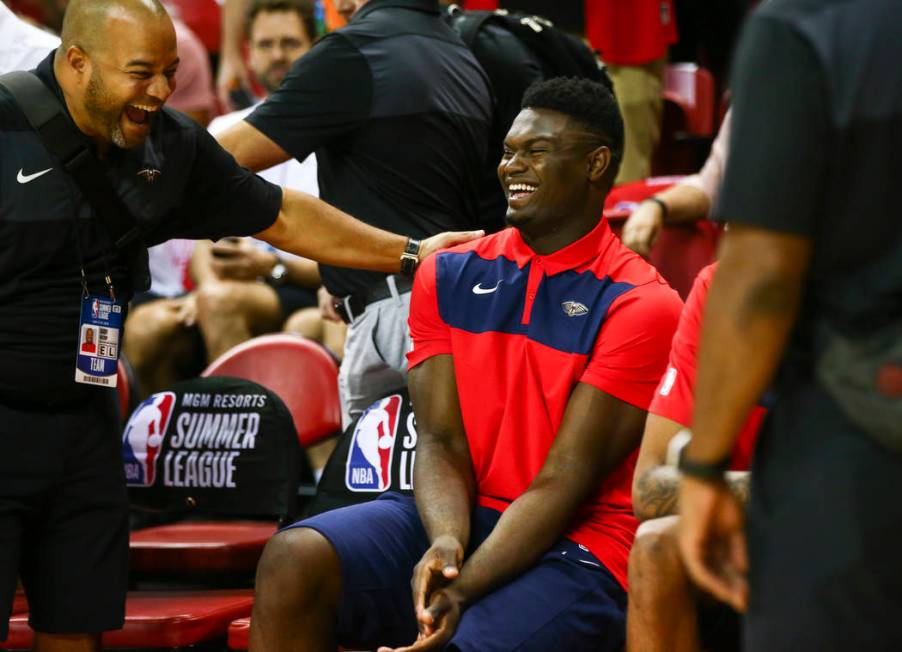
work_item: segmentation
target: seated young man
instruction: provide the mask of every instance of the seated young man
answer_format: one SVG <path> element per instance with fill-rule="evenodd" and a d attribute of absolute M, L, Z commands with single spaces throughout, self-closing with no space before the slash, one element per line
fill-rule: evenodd
<path fill-rule="evenodd" d="M 624 642 L 627 557 L 637 523 L 631 511 L 630 483 L 646 412 L 661 374 L 682 304 L 676 294 L 647 262 L 621 245 L 601 216 L 604 199 L 616 174 L 623 146 L 623 126 L 610 89 L 585 80 L 555 79 L 530 87 L 506 139 L 498 174 L 507 195 L 509 229 L 427 259 L 416 274 L 411 311 L 410 391 L 417 418 L 418 441 L 414 500 L 394 494 L 302 521 L 272 538 L 259 565 L 250 645 L 257 650 L 334 650 L 337 643 L 354 649 L 406 646 L 402 650 L 621 650 Z"/>
<path fill-rule="evenodd" d="M 698 592 L 690 580 L 677 547 L 677 502 L 679 478 L 675 457 L 680 446 L 689 440 L 679 432 L 691 424 L 696 362 L 703 312 L 708 290 L 717 263 L 703 269 L 698 275 L 684 307 L 671 349 L 669 364 L 651 404 L 636 468 L 632 494 L 635 513 L 641 523 L 629 559 L 630 596 L 627 623 L 629 652 L 698 652 L 703 649 L 715 652 L 739 649 L 738 618 L 730 608 L 705 596 L 699 611 Z M 756 407 L 745 423 L 733 454 L 728 482 L 744 504 L 748 499 L 749 467 L 756 436 L 765 412 L 764 408 Z"/>

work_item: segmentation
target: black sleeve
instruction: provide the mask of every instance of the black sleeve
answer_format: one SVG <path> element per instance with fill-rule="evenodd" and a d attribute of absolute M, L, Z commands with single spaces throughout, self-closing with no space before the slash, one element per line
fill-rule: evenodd
<path fill-rule="evenodd" d="M 302 160 L 320 146 L 357 127 L 369 118 L 373 92 L 372 72 L 361 52 L 342 34 L 332 34 L 326 37 L 309 52 L 295 62 L 279 89 L 273 93 L 245 119 L 253 126 L 298 160 Z"/>
<path fill-rule="evenodd" d="M 232 156 L 222 148 L 206 130 L 197 124 L 194 128 L 196 140 L 196 153 L 182 202 L 154 233 L 148 239 L 148 245 L 160 242 L 173 237 L 199 239 L 217 239 L 227 236 L 253 235 L 267 229 L 275 222 L 282 205 L 282 189 L 238 165 Z"/>
<path fill-rule="evenodd" d="M 810 43 L 785 23 L 770 16 L 757 15 L 751 19 L 738 49 L 733 75 L 733 122 L 723 188 L 716 213 L 718 218 L 748 224 L 775 231 L 812 236 L 822 197 L 822 184 L 831 147 L 827 92 L 821 64 Z"/>

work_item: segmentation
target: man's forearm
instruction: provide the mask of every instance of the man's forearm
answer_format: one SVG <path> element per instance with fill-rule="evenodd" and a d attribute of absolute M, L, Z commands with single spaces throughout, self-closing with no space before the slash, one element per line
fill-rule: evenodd
<path fill-rule="evenodd" d="M 667 205 L 666 225 L 675 225 L 691 223 L 707 218 L 710 208 L 710 201 L 706 194 L 694 186 L 681 184 L 678 183 L 655 196 Z"/>
<path fill-rule="evenodd" d="M 729 454 L 743 422 L 772 379 L 798 310 L 804 274 L 810 254 L 810 243 L 797 236 L 771 234 L 763 230 L 734 227 L 725 237 L 721 261 L 712 283 L 705 312 L 696 389 L 692 439 L 686 450 L 689 459 L 701 462 L 718 462 Z"/>
<path fill-rule="evenodd" d="M 327 264 L 343 267 L 350 267 L 392 273 L 398 272 L 400 268 L 400 257 L 407 243 L 406 237 L 378 229 L 356 219 L 310 195 L 285 189 L 283 193 L 282 210 L 274 225 L 256 236 L 279 249 Z"/>
<path fill-rule="evenodd" d="M 417 457 L 414 473 L 415 496 L 418 510 L 430 541 L 434 541 L 441 536 L 450 536 L 460 543 L 461 547 L 466 551 L 470 536 L 470 520 L 475 500 L 475 483 L 466 440 L 462 442 L 451 442 L 435 441 L 429 435 L 421 436 L 417 448 Z"/>
<path fill-rule="evenodd" d="M 634 510 L 637 518 L 642 521 L 678 514 L 678 500 L 680 475 L 676 468 L 668 465 L 661 465 L 648 470 L 639 478 L 634 496 Z M 728 472 L 726 480 L 731 490 L 743 505 L 747 503 L 749 494 L 749 472 Z"/>
<path fill-rule="evenodd" d="M 562 536 L 582 501 L 564 489 L 566 482 L 550 481 L 543 485 L 533 486 L 513 502 L 502 515 L 491 534 L 464 564 L 459 578 L 453 583 L 452 588 L 467 605 L 523 572 L 538 561 L 547 550 Z"/>

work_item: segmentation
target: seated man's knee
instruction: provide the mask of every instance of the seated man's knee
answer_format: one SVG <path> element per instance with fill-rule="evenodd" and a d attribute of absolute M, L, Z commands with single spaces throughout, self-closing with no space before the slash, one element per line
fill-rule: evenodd
<path fill-rule="evenodd" d="M 686 575 L 677 542 L 677 534 L 678 516 L 673 516 L 650 520 L 642 523 L 636 533 L 629 560 L 629 577 L 631 597 L 639 596 L 665 584 L 665 580 L 671 582 L 677 577 Z"/>
<path fill-rule="evenodd" d="M 240 308 L 235 289 L 236 284 L 228 282 L 212 282 L 202 284 L 195 290 L 196 296 L 198 319 L 202 322 L 211 318 L 215 319 L 232 314 Z"/>
<path fill-rule="evenodd" d="M 336 606 L 340 589 L 340 563 L 336 552 L 331 543 L 321 533 L 309 528 L 302 527 L 285 530 L 277 534 L 268 542 L 258 565 L 256 585 L 258 597 L 270 596 L 276 601 L 292 603 L 292 607 L 327 606 Z"/>
<path fill-rule="evenodd" d="M 128 335 L 124 340 L 125 353 L 129 360 L 134 366 L 139 367 L 149 360 L 155 360 L 159 353 L 182 326 L 179 322 L 171 300 L 162 300 L 141 305 L 130 314 L 127 322 L 126 331 Z"/>

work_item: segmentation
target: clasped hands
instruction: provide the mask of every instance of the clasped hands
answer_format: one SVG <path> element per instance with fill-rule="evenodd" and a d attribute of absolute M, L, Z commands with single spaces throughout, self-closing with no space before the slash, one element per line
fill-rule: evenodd
<path fill-rule="evenodd" d="M 454 634 L 460 621 L 465 601 L 464 597 L 455 585 L 455 581 L 459 578 L 463 561 L 463 547 L 453 536 L 439 536 L 414 568 L 411 585 L 414 607 L 419 633 L 415 642 L 410 646 L 399 648 L 380 647 L 378 652 L 417 652 L 439 649 L 445 646 Z"/>

